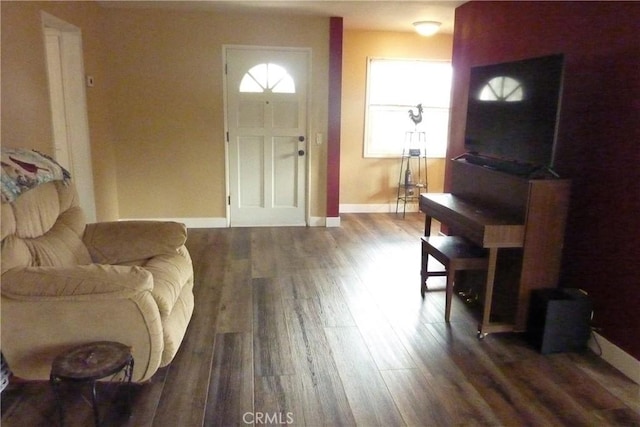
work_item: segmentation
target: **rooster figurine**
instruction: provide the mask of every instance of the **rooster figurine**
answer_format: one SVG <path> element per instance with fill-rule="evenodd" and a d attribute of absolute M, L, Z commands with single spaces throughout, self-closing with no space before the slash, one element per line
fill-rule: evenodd
<path fill-rule="evenodd" d="M 415 128 L 422 121 L 422 117 L 423 109 L 422 104 L 418 104 L 416 107 L 417 111 L 418 111 L 416 115 L 412 109 L 409 110 L 409 115 L 410 119 L 414 122 Z"/>

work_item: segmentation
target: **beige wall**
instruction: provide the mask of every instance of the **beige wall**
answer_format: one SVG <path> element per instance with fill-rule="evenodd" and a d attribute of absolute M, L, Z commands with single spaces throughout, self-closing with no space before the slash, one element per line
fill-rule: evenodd
<path fill-rule="evenodd" d="M 0 9 L 2 18 L 1 95 L 1 142 L 3 146 L 33 148 L 48 154 L 53 154 L 52 130 L 41 18 L 41 11 L 45 11 L 81 29 L 82 33 L 85 71 L 95 77 L 97 81 L 104 81 L 103 49 L 102 44 L 102 11 L 94 2 L 9 2 L 3 1 Z M 98 86 L 87 91 L 87 97 L 97 214 L 99 220 L 118 219 L 118 203 L 115 176 L 115 160 L 108 123 L 107 93 L 103 86 Z"/>
<path fill-rule="evenodd" d="M 142 10 L 106 9 L 109 82 L 112 121 L 117 158 L 117 175 L 121 217 L 179 217 L 220 218 L 226 216 L 225 160 L 222 45 L 238 45 L 308 47 L 312 49 L 312 87 L 308 135 L 327 132 L 328 19 L 254 16 L 160 10 Z M 311 184 L 311 216 L 324 216 L 326 146 L 309 145 Z"/>
<path fill-rule="evenodd" d="M 272 17 L 161 10 L 103 8 L 93 2 L 2 2 L 2 144 L 6 146 L 36 148 L 52 155 L 52 136 L 40 11 L 43 10 L 80 28 L 82 32 L 86 73 L 95 76 L 95 86 L 87 90 L 98 220 L 126 218 L 224 218 L 226 204 L 222 56 L 222 45 L 250 45 L 312 48 L 311 102 L 309 112 L 309 135 L 327 134 L 328 52 L 329 18 Z M 308 149 L 310 166 L 309 179 L 311 216 L 324 217 L 326 194 L 326 145 L 311 144 Z"/>
<path fill-rule="evenodd" d="M 452 35 L 438 35 L 428 38 L 409 33 L 349 30 L 344 33 L 343 59 L 342 110 L 340 204 L 395 204 L 398 180 L 400 173 L 400 159 L 376 158 L 363 158 L 366 74 L 367 57 L 414 58 L 441 60 L 451 60 L 452 50 Z M 444 159 L 428 159 L 428 179 L 430 192 L 439 192 L 443 191 L 444 169 Z"/>
<path fill-rule="evenodd" d="M 323 133 L 325 144 L 309 146 L 310 216 L 324 218 L 326 202 L 326 156 L 329 20 L 325 18 L 236 15 L 184 11 L 104 8 L 93 2 L 2 2 L 2 144 L 6 146 L 31 147 L 52 154 L 51 124 L 40 12 L 45 11 L 80 28 L 83 36 L 85 71 L 95 78 L 95 86 L 87 89 L 87 95 L 98 221 L 124 218 L 224 218 L 226 197 L 225 180 L 222 45 L 254 45 L 308 47 L 312 49 L 312 88 L 308 135 Z M 341 204 L 394 203 L 400 162 L 396 159 L 363 159 L 362 154 L 366 56 L 444 59 L 451 58 L 451 37 L 447 35 L 423 38 L 407 33 L 348 31 L 344 35 L 343 118 L 341 150 Z M 443 160 L 430 160 L 430 191 L 442 191 Z"/>

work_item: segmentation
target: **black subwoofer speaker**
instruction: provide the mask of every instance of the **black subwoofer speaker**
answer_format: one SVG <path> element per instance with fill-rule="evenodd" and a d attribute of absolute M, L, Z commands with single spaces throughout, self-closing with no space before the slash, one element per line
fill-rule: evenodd
<path fill-rule="evenodd" d="M 529 342 L 543 354 L 573 351 L 582 351 L 586 349 L 588 340 L 591 332 L 590 325 L 592 306 L 590 298 L 580 289 L 559 288 L 557 289 L 540 289 L 532 291 L 530 302 L 528 322 L 526 335 Z"/>

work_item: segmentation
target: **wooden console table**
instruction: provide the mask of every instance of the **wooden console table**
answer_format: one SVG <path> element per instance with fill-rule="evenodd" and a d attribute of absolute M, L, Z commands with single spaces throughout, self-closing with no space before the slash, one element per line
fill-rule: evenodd
<path fill-rule="evenodd" d="M 484 305 L 478 332 L 480 338 L 491 332 L 525 331 L 530 293 L 533 289 L 557 287 L 560 268 L 564 230 L 568 208 L 570 181 L 562 179 L 529 179 L 508 174 L 468 163 L 463 160 L 451 160 L 452 178 L 451 193 L 426 193 L 420 195 L 420 210 L 425 213 L 425 236 L 429 236 L 432 218 L 446 225 L 451 235 L 461 235 L 489 250 L 489 265 L 485 284 Z M 491 317 L 497 275 L 502 286 L 511 289 L 506 302 L 512 306 L 513 317 L 507 321 L 492 322 Z M 499 264 L 499 251 L 510 247 L 516 252 L 509 255 L 517 262 L 509 262 L 505 272 L 505 267 Z"/>

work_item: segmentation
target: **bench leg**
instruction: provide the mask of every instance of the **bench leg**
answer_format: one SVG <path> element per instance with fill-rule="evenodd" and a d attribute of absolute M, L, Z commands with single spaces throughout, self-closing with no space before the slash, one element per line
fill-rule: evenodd
<path fill-rule="evenodd" d="M 446 284 L 446 290 L 445 313 L 445 320 L 448 324 L 450 320 L 450 315 L 452 303 L 453 291 L 455 271 L 449 270 L 447 275 Z"/>
<path fill-rule="evenodd" d="M 421 247 L 421 269 L 420 273 L 421 277 L 421 295 L 424 299 L 427 289 L 427 280 L 429 276 L 428 269 L 428 264 L 429 256 L 425 242 L 422 242 Z"/>

